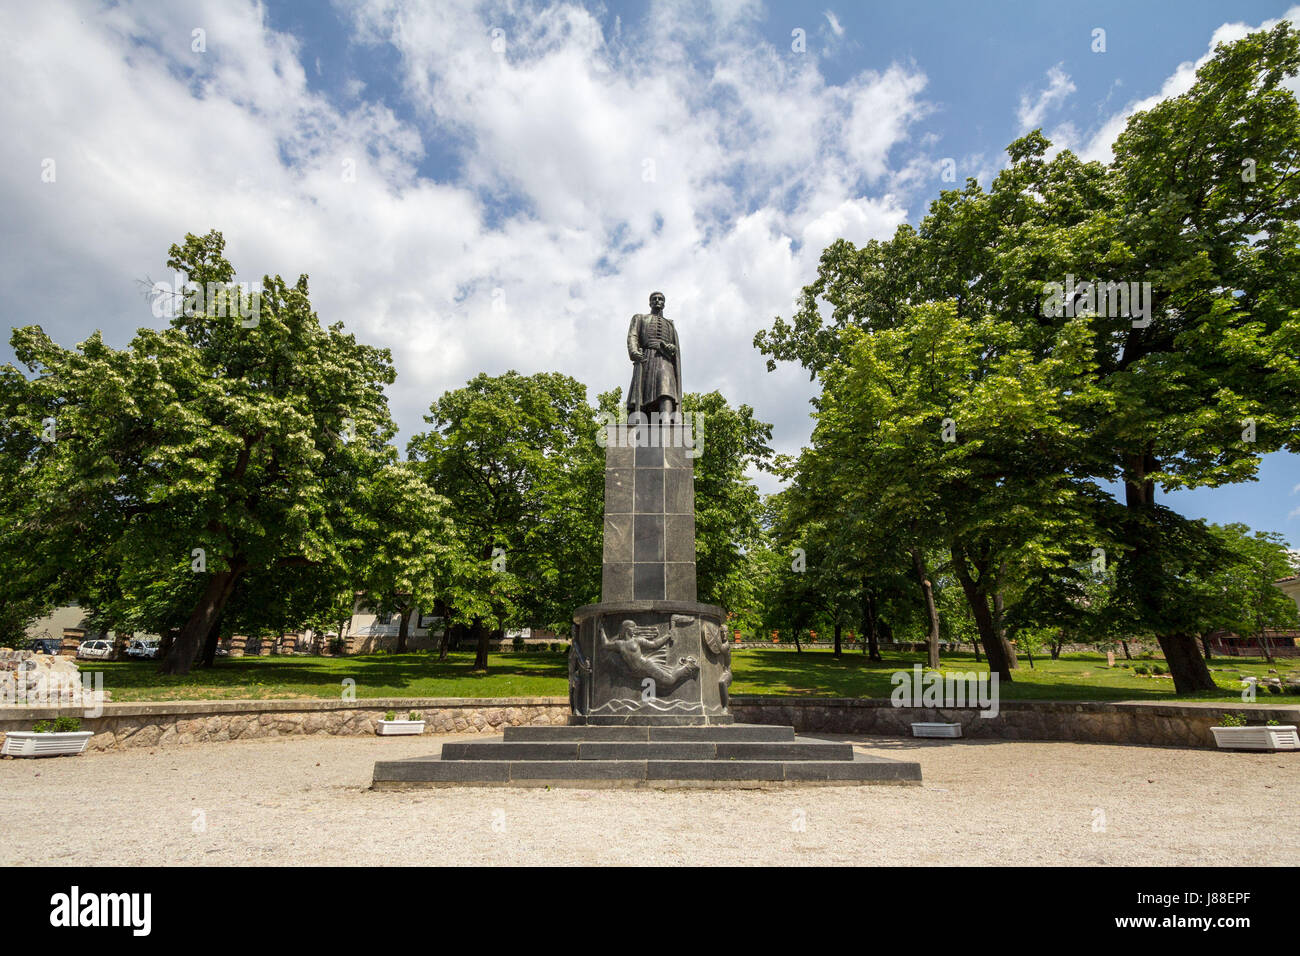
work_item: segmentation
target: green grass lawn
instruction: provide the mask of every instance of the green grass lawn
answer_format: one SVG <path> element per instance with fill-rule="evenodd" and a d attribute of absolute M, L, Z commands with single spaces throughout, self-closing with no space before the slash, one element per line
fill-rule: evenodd
<path fill-rule="evenodd" d="M 160 675 L 152 662 L 83 662 L 83 670 L 102 670 L 115 702 L 214 699 L 338 698 L 346 678 L 355 680 L 357 697 L 448 697 L 567 696 L 567 663 L 565 654 L 545 652 L 491 654 L 486 675 L 472 672 L 473 653 L 454 653 L 442 664 L 430 653 L 364 655 L 346 658 L 302 657 L 218 658 L 217 666 L 182 677 Z M 1108 669 L 1104 655 L 1075 654 L 1057 660 L 1037 659 L 1033 669 L 1023 659 L 1012 684 L 999 688 L 1003 699 L 1082 700 L 1175 700 L 1240 701 L 1239 675 L 1266 676 L 1270 667 L 1260 658 L 1215 659 L 1209 664 L 1223 693 L 1186 697 L 1175 696 L 1171 678 L 1138 676 L 1120 660 Z M 827 648 L 800 652 L 782 649 L 736 650 L 733 655 L 733 694 L 844 697 L 888 697 L 892 690 L 891 673 L 925 661 L 922 653 L 889 654 L 884 662 L 871 663 L 859 652 L 846 652 L 837 660 Z M 987 672 L 987 665 L 974 663 L 973 654 L 945 654 L 943 670 Z M 1281 675 L 1300 674 L 1300 659 L 1291 658 L 1274 665 Z M 1300 697 L 1265 695 L 1260 701 L 1300 705 Z"/>
<path fill-rule="evenodd" d="M 1139 665 L 1165 664 L 1163 660 L 1117 661 L 1114 668 L 1108 668 L 1104 654 L 1067 654 L 1056 660 L 1036 658 L 1032 669 L 1023 655 L 1012 683 L 998 687 L 1003 700 L 1195 700 L 1240 702 L 1241 676 L 1267 676 L 1270 666 L 1261 658 L 1214 659 L 1208 663 L 1222 694 L 1176 695 L 1170 676 L 1139 676 L 1132 669 Z M 732 694 L 803 695 L 834 697 L 888 697 L 894 688 L 890 678 L 895 671 L 926 663 L 924 653 L 890 653 L 883 662 L 870 662 L 859 652 L 846 652 L 837 660 L 829 650 L 796 652 L 782 649 L 737 651 L 734 657 Z M 972 653 L 944 654 L 941 668 L 945 673 L 962 672 L 988 673 L 987 663 L 976 663 Z M 1290 673 L 1300 676 L 1300 659 L 1291 658 L 1273 665 L 1282 677 Z M 1265 700 L 1300 705 L 1300 697 L 1292 695 L 1266 695 Z"/>

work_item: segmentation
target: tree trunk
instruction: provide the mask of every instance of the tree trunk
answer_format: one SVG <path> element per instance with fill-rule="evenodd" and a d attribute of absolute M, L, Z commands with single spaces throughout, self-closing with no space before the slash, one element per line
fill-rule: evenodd
<path fill-rule="evenodd" d="M 919 549 L 913 548 L 911 552 L 913 567 L 920 585 L 929 623 L 927 638 L 928 667 L 935 669 L 940 668 L 939 647 L 939 623 L 932 585 Z"/>
<path fill-rule="evenodd" d="M 801 653 L 801 649 L 802 650 L 799 638 L 800 628 L 796 627 L 793 630 L 793 635 L 796 647 L 797 653 Z"/>
<path fill-rule="evenodd" d="M 1204 656 L 1207 661 L 1213 659 L 1211 648 L 1206 634 L 1201 634 L 1199 637 L 1203 651 Z"/>
<path fill-rule="evenodd" d="M 952 546 L 953 567 L 972 612 L 991 672 L 997 672 L 1001 681 L 1012 681 L 1011 668 L 1004 641 L 997 633 L 988 597 L 970 574 L 965 553 L 959 546 Z"/>
<path fill-rule="evenodd" d="M 446 602 L 439 600 L 436 606 L 443 623 L 441 636 L 439 644 L 439 653 L 438 658 L 439 662 L 446 662 L 449 650 L 452 625 L 451 620 L 451 608 Z"/>
<path fill-rule="evenodd" d="M 1018 667 L 1018 658 L 1015 645 L 1007 639 L 1004 623 L 1004 616 L 1003 593 L 1000 586 L 993 594 L 993 610 L 995 629 L 1002 644 L 1011 668 L 1014 669 Z"/>
<path fill-rule="evenodd" d="M 471 628 L 477 637 L 477 645 L 476 656 L 473 671 L 486 671 L 488 666 L 488 654 L 490 631 L 482 620 L 476 617 Z"/>
<path fill-rule="evenodd" d="M 1059 659 L 1063 645 L 1063 640 L 1058 640 L 1051 641 L 1051 657 L 1054 661 Z"/>
<path fill-rule="evenodd" d="M 193 610 L 187 622 L 175 639 L 169 652 L 159 668 L 160 673 L 175 675 L 185 675 L 189 673 L 202 644 L 230 598 L 241 571 L 224 571 L 212 573 L 202 596 Z"/>
<path fill-rule="evenodd" d="M 1169 666 L 1170 673 L 1174 679 L 1175 689 L 1178 694 L 1190 694 L 1206 691 L 1214 691 L 1218 689 L 1192 636 L 1187 634 L 1158 635 L 1157 640 Z"/>
<path fill-rule="evenodd" d="M 1133 658 L 1127 640 L 1121 640 L 1120 642 L 1125 655 L 1126 660 L 1131 661 Z"/>
<path fill-rule="evenodd" d="M 159 661 L 166 660 L 174 643 L 179 630 L 175 628 L 170 628 L 161 636 L 157 658 Z"/>
<path fill-rule="evenodd" d="M 874 595 L 866 591 L 863 603 L 863 619 L 862 623 L 863 637 L 863 650 L 868 656 L 870 660 L 877 661 L 882 660 L 879 647 L 879 624 L 878 607 Z"/>
<path fill-rule="evenodd" d="M 833 654 L 836 658 L 842 656 L 842 646 L 841 642 L 842 632 L 842 624 L 837 620 L 834 625 L 834 645 Z"/>
<path fill-rule="evenodd" d="M 1142 533 L 1131 533 L 1133 547 L 1125 561 L 1135 570 L 1135 579 L 1147 620 L 1158 619 L 1162 608 L 1179 597 L 1167 579 L 1161 560 L 1161 543 L 1155 530 L 1157 524 L 1148 518 L 1132 525 Z M 1193 637 L 1184 633 L 1157 634 L 1158 643 L 1165 655 L 1178 694 L 1188 694 L 1218 690 Z M 1158 470 L 1159 463 L 1153 454 L 1145 452 L 1128 456 L 1126 463 L 1125 506 L 1133 516 L 1150 515 L 1155 509 L 1155 484 L 1146 477 Z"/>
<path fill-rule="evenodd" d="M 399 631 L 397 636 L 396 653 L 406 653 L 407 647 L 410 619 L 414 609 L 413 605 L 408 605 L 399 611 L 400 616 Z"/>
<path fill-rule="evenodd" d="M 205 668 L 214 667 L 216 651 L 219 641 L 222 622 L 224 618 L 224 609 L 214 621 L 205 640 L 201 657 L 198 666 Z"/>

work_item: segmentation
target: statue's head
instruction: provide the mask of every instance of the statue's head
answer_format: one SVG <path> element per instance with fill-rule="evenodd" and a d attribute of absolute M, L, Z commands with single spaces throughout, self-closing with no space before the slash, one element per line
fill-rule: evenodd
<path fill-rule="evenodd" d="M 652 310 L 661 311 L 664 307 L 666 303 L 666 298 L 662 292 L 651 292 L 649 299 L 649 303 Z"/>

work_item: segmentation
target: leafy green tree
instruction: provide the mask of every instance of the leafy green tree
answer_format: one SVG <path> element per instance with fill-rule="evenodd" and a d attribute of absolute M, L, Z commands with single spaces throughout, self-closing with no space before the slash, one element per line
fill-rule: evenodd
<path fill-rule="evenodd" d="M 470 621 L 478 639 L 475 669 L 486 669 L 490 628 L 500 631 L 513 622 L 564 627 L 576 607 L 597 601 L 600 589 L 603 483 L 603 456 L 597 445 L 596 413 L 586 402 L 584 385 L 556 372 L 527 376 L 511 371 L 497 377 L 481 374 L 459 389 L 449 391 L 433 402 L 425 419 L 434 428 L 411 439 L 407 453 L 426 483 L 448 500 L 450 516 L 478 570 L 452 606 L 456 618 Z"/>
<path fill-rule="evenodd" d="M 1286 84 L 1300 65 L 1296 30 L 1284 23 L 1220 48 L 1199 70 L 1192 89 L 1131 118 L 1109 165 L 1081 162 L 1067 150 L 1048 160 L 1048 142 L 1036 131 L 1010 145 L 1010 163 L 986 193 L 977 182 L 941 194 L 918 230 L 904 225 L 891 240 L 856 247 L 841 240 L 829 246 L 792 322 L 778 319 L 754 341 L 774 361 L 799 361 L 815 375 L 845 361 L 846 328 L 875 336 L 913 320 L 919 304 L 953 302 L 959 319 L 976 323 L 988 317 L 1001 331 L 987 342 L 991 359 L 1015 349 L 1035 365 L 1091 336 L 1092 367 L 1068 387 L 1067 423 L 1089 440 L 1071 443 L 1069 458 L 1055 465 L 1069 476 L 1118 482 L 1124 500 L 1097 517 L 1097 534 L 1117 541 L 1115 611 L 1127 613 L 1129 631 L 1156 634 L 1181 694 L 1215 689 L 1193 638 L 1196 621 L 1179 600 L 1180 581 L 1199 562 L 1198 532 L 1156 501 L 1156 488 L 1207 487 L 1252 478 L 1263 453 L 1296 445 L 1300 396 L 1300 271 L 1296 214 L 1300 197 L 1300 111 Z M 977 543 L 959 546 L 953 566 L 977 605 L 996 593 L 1003 570 Z M 1101 283 L 1066 293 L 1075 280 Z M 1035 452 L 1027 439 L 1019 456 Z M 1002 448 L 1010 465 L 1016 449 Z"/>
<path fill-rule="evenodd" d="M 278 276 L 264 278 L 259 302 L 229 287 L 236 273 L 223 256 L 224 240 L 216 231 L 172 247 L 167 265 L 208 294 L 192 292 L 165 330 L 141 329 L 125 351 L 112 350 L 96 334 L 75 350 L 62 349 L 37 327 L 15 329 L 12 341 L 17 358 L 35 377 L 8 371 L 5 382 L 7 429 L 39 436 L 43 420 L 54 419 L 57 439 L 29 449 L 19 481 L 25 495 L 16 512 L 19 527 L 41 528 L 43 541 L 30 556 L 42 590 L 65 598 L 85 593 L 105 616 L 143 630 L 177 631 L 161 669 L 168 673 L 187 674 L 203 645 L 214 641 L 224 611 L 242 580 L 289 567 L 339 565 L 338 530 L 350 524 L 363 482 L 394 455 L 387 442 L 395 432 L 383 390 L 394 378 L 389 352 L 360 344 L 338 324 L 323 329 L 310 305 L 306 275 L 291 286 Z"/>
<path fill-rule="evenodd" d="M 380 613 L 396 613 L 399 624 L 396 652 L 406 652 L 411 619 L 417 607 L 430 612 L 449 597 L 454 588 L 472 577 L 477 564 L 449 517 L 449 503 L 428 486 L 411 462 L 390 464 L 376 474 L 366 490 L 368 499 L 353 530 L 359 539 L 359 552 L 348 564 L 360 570 L 355 579 L 365 604 Z"/>
<path fill-rule="evenodd" d="M 907 322 L 868 335 L 845 329 L 846 349 L 840 361 L 824 369 L 813 446 L 804 456 L 831 501 L 859 522 L 851 538 L 858 547 L 903 551 L 910 563 L 926 609 L 930 666 L 938 666 L 939 617 L 935 601 L 931 551 L 938 548 L 951 554 L 949 567 L 965 592 L 991 666 L 1007 681 L 1015 662 L 1001 625 L 1001 604 L 1011 564 L 1060 565 L 1080 536 L 1089 534 L 1089 508 L 1098 494 L 1093 484 L 1067 474 L 1062 465 L 1080 439 L 1070 414 L 1071 388 L 1087 364 L 1087 327 L 1066 325 L 1053 356 L 1037 360 L 1026 350 L 1015 347 L 1015 330 L 992 319 L 964 320 L 953 303 L 917 305 Z"/>

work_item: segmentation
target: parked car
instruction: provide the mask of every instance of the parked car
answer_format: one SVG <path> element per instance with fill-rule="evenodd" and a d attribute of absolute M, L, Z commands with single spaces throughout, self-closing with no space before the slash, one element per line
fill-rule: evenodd
<path fill-rule="evenodd" d="M 113 648 L 113 641 L 98 639 L 83 641 L 77 649 L 76 658 L 81 659 L 108 659 L 112 656 Z"/>
<path fill-rule="evenodd" d="M 62 640 L 54 638 L 39 638 L 33 640 L 28 649 L 38 654 L 59 655 L 62 645 Z"/>
<path fill-rule="evenodd" d="M 127 656 L 142 659 L 151 659 L 156 658 L 159 650 L 159 640 L 141 640 L 137 639 L 132 641 L 126 651 Z"/>

